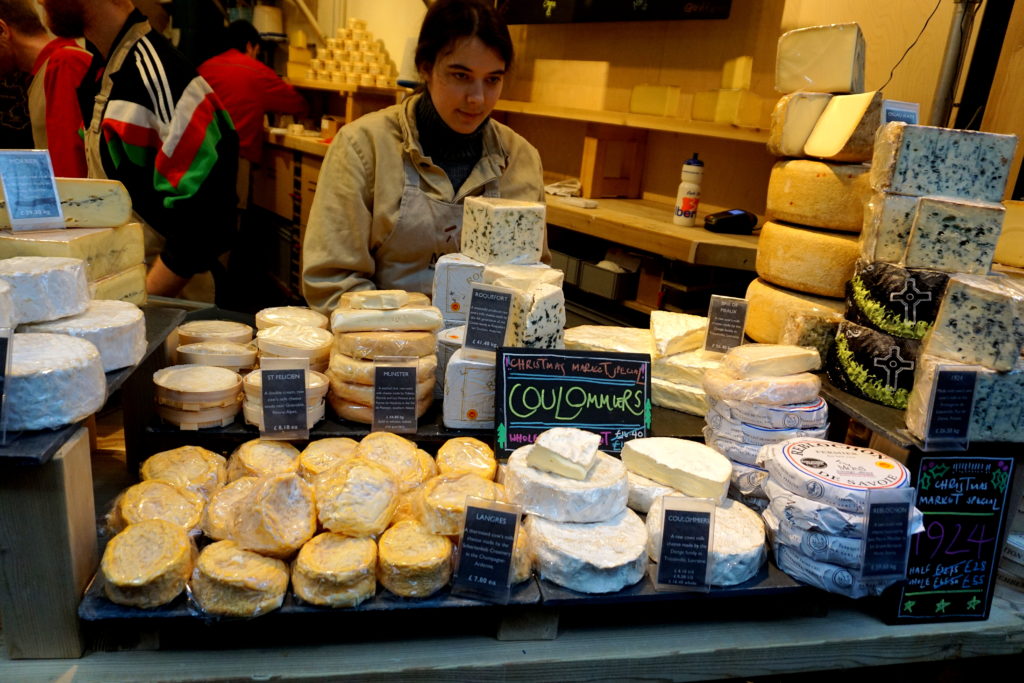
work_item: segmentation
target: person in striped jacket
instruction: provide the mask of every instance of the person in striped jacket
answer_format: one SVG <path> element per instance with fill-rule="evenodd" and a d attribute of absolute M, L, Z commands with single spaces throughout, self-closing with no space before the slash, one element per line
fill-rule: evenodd
<path fill-rule="evenodd" d="M 154 30 L 130 0 L 41 0 L 51 31 L 62 37 L 85 36 L 94 55 L 93 70 L 83 81 L 80 97 L 86 129 L 86 153 L 90 177 L 117 179 L 126 185 L 137 213 L 156 234 L 149 233 L 147 243 L 164 244 L 151 263 L 146 285 L 149 294 L 176 296 L 193 275 L 212 270 L 216 282 L 225 271 L 219 260 L 230 248 L 235 232 L 235 184 L 239 139 L 229 116 L 210 86 L 188 61 Z"/>

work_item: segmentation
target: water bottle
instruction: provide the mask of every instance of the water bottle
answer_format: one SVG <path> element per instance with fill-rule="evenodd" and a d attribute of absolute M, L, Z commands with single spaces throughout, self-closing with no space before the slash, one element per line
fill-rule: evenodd
<path fill-rule="evenodd" d="M 694 226 L 700 199 L 700 188 L 703 172 L 703 162 L 698 158 L 698 154 L 694 152 L 693 157 L 684 162 L 681 173 L 681 181 L 679 185 L 675 205 L 673 223 L 680 226 Z"/>

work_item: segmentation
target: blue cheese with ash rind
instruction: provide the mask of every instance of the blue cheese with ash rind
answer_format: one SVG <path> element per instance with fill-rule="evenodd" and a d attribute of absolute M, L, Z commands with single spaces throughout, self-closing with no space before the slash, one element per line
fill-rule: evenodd
<path fill-rule="evenodd" d="M 969 432 L 970 441 L 985 442 L 1024 442 L 1024 358 L 1021 358 L 1013 369 L 1007 372 L 980 372 L 976 383 L 974 404 Z"/>
<path fill-rule="evenodd" d="M 935 195 L 998 202 L 1002 200 L 1017 142 L 1017 136 L 890 122 L 881 127 L 877 134 L 871 168 L 871 183 L 874 190 L 919 196 Z"/>
<path fill-rule="evenodd" d="M 920 341 L 891 336 L 845 320 L 839 326 L 833 355 L 826 364 L 827 375 L 833 384 L 844 391 L 856 394 L 874 402 L 905 410 L 913 383 L 914 371 L 920 348 Z"/>
<path fill-rule="evenodd" d="M 923 352 L 962 363 L 977 364 L 998 371 L 1008 371 L 1016 365 L 1024 345 L 1024 293 L 1003 283 L 997 278 L 966 275 L 957 275 L 950 279 L 932 331 L 924 340 Z"/>
<path fill-rule="evenodd" d="M 871 449 L 817 439 L 799 438 L 763 447 L 760 451 L 757 464 L 767 469 L 773 482 L 798 495 L 828 504 L 848 512 L 865 514 L 869 491 L 900 489 L 910 486 L 910 474 L 906 467 L 891 457 Z"/>
<path fill-rule="evenodd" d="M 898 337 L 910 339 L 922 339 L 934 323 L 950 274 L 936 270 L 910 269 L 888 263 L 859 261 L 847 286 L 847 320 Z"/>
<path fill-rule="evenodd" d="M 731 420 L 770 429 L 812 429 L 826 427 L 828 423 L 828 406 L 824 399 L 818 397 L 811 401 L 786 405 L 765 405 L 742 401 L 709 399 L 710 409 Z"/>
<path fill-rule="evenodd" d="M 463 254 L 484 264 L 523 264 L 540 263 L 545 237 L 545 206 L 540 203 L 501 198 L 479 197 L 467 197 L 465 201 L 460 250 Z"/>
<path fill-rule="evenodd" d="M 864 223 L 860 238 L 861 258 L 869 263 L 878 261 L 892 263 L 898 262 L 903 256 L 912 227 L 918 197 L 877 191 L 865 206 Z"/>
<path fill-rule="evenodd" d="M 1005 213 L 1001 204 L 943 197 L 923 197 L 918 200 L 913 223 L 905 251 L 900 263 L 909 268 L 927 268 L 955 273 L 987 274 L 991 268 Z"/>
<path fill-rule="evenodd" d="M 465 324 L 471 296 L 472 284 L 482 282 L 484 264 L 460 253 L 452 253 L 441 256 L 435 264 L 431 303 L 441 311 L 446 328 Z"/>

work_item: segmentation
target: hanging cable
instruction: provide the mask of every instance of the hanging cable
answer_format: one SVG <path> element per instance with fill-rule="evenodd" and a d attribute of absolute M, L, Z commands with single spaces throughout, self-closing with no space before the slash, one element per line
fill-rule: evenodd
<path fill-rule="evenodd" d="M 892 68 L 887 81 L 878 90 L 883 90 L 893 78 L 895 71 L 903 61 L 912 48 L 915 46 L 923 34 L 931 20 L 937 11 L 942 1 L 938 0 L 933 9 L 926 19 L 920 31 L 917 36 L 904 52 L 900 58 Z"/>

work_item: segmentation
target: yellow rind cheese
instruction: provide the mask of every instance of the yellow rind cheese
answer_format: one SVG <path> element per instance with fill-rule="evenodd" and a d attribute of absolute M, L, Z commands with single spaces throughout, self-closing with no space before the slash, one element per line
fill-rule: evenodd
<path fill-rule="evenodd" d="M 424 483 L 418 490 L 418 495 L 412 500 L 416 516 L 428 531 L 432 533 L 454 536 L 459 534 L 465 516 L 467 496 L 500 501 L 505 499 L 504 486 L 473 473 L 462 473 L 447 476 L 439 475 Z"/>
<path fill-rule="evenodd" d="M 411 520 L 407 520 L 394 525 L 381 536 L 378 545 L 378 581 L 393 594 L 403 597 L 427 597 L 444 587 L 450 579 L 452 570 L 452 543 L 447 537 L 429 533 L 421 523 Z"/>
<path fill-rule="evenodd" d="M 240 548 L 234 541 L 224 540 L 210 545 L 203 549 L 199 555 L 190 583 L 192 595 L 199 607 L 207 614 L 224 616 L 253 617 L 281 607 L 289 582 L 288 566 L 282 561 Z"/>
<path fill-rule="evenodd" d="M 440 473 L 446 475 L 452 475 L 458 473 L 473 473 L 490 480 L 494 480 L 497 464 L 493 450 L 485 443 L 473 437 L 456 437 L 449 440 L 438 449 L 437 458 L 437 467 Z"/>
<path fill-rule="evenodd" d="M 372 387 L 375 383 L 375 370 L 376 366 L 374 361 L 352 357 L 341 353 L 333 352 L 330 357 L 330 361 L 327 374 L 331 381 L 333 387 L 337 383 L 350 383 Z M 418 359 L 416 371 L 417 382 L 421 383 L 434 379 L 437 362 L 437 355 L 426 355 Z"/>
<path fill-rule="evenodd" d="M 286 558 L 292 555 L 315 534 L 317 527 L 317 510 L 313 489 L 295 473 L 269 475 L 260 479 L 236 509 L 236 515 L 231 525 L 231 538 L 244 548 L 272 557 Z"/>
<path fill-rule="evenodd" d="M 388 527 L 398 503 L 399 488 L 393 473 L 381 465 L 358 457 L 347 461 L 319 475 L 314 484 L 319 522 L 328 530 L 354 537 L 373 536 L 381 533 Z"/>
<path fill-rule="evenodd" d="M 118 532 L 127 526 L 149 519 L 161 519 L 178 525 L 189 532 L 199 526 L 206 499 L 193 491 L 182 488 L 168 481 L 152 479 L 143 481 L 128 488 L 119 497 L 109 519 L 112 531 Z"/>
<path fill-rule="evenodd" d="M 227 482 L 226 458 L 202 447 L 185 445 L 181 447 L 157 453 L 149 457 L 142 465 L 141 476 L 142 480 L 161 479 L 193 491 L 207 499 Z"/>
<path fill-rule="evenodd" d="M 328 392 L 327 400 L 335 414 L 343 419 L 364 424 L 372 424 L 374 408 L 370 406 L 345 400 Z M 416 418 L 422 417 L 433 402 L 432 395 L 425 399 L 416 401 Z"/>
<path fill-rule="evenodd" d="M 231 538 L 231 529 L 233 522 L 237 515 L 239 507 L 260 480 L 256 477 L 243 477 L 233 481 L 220 489 L 211 496 L 204 510 L 201 526 L 203 533 L 208 537 L 216 541 L 225 540 Z"/>
<path fill-rule="evenodd" d="M 423 357 L 435 354 L 436 346 L 436 333 L 424 331 L 387 332 L 369 331 L 367 332 L 349 332 L 336 334 L 333 348 L 335 352 L 354 358 L 370 360 L 385 357 Z"/>
<path fill-rule="evenodd" d="M 181 593 L 192 570 L 195 550 L 185 530 L 179 525 L 160 519 L 151 519 L 130 525 L 110 540 L 105 549 L 99 570 L 105 581 L 104 592 L 111 601 L 118 604 L 142 608 L 152 608 L 168 603 Z"/>
<path fill-rule="evenodd" d="M 342 437 L 340 438 L 327 438 L 311 441 L 299 455 L 298 473 L 309 483 L 314 483 L 316 477 L 326 471 L 355 457 L 355 452 L 358 442 L 350 438 Z"/>
<path fill-rule="evenodd" d="M 425 481 L 425 474 L 418 455 L 415 443 L 395 434 L 387 432 L 372 432 L 362 439 L 357 449 L 357 456 L 381 466 L 390 471 L 395 478 L 401 492 L 415 488 Z"/>
<path fill-rule="evenodd" d="M 779 343 L 779 337 L 789 316 L 794 313 L 826 312 L 830 311 L 842 315 L 845 311 L 845 301 L 804 294 L 772 285 L 761 279 L 755 279 L 749 285 L 746 294 L 748 306 L 746 325 L 746 334 L 756 342 L 767 343 Z"/>
<path fill-rule="evenodd" d="M 766 218 L 808 226 L 859 233 L 863 226 L 865 204 L 872 195 L 869 179 L 870 166 L 860 164 L 843 164 L 805 159 L 791 159 L 777 162 L 773 167 L 769 179 L 766 206 Z"/>
<path fill-rule="evenodd" d="M 240 445 L 230 457 L 228 463 L 228 480 L 232 481 L 245 476 L 261 477 L 274 474 L 293 473 L 298 471 L 298 460 L 300 453 L 295 447 L 286 442 L 255 439 Z"/>
<path fill-rule="evenodd" d="M 331 607 L 353 607 L 374 595 L 376 587 L 377 544 L 372 538 L 352 538 L 339 534 L 327 532 L 316 536 L 302 547 L 292 566 L 292 584 L 295 595 L 308 603 Z"/>
<path fill-rule="evenodd" d="M 838 233 L 807 229 L 766 220 L 762 229 L 757 251 L 756 272 L 765 281 L 805 293 L 838 298 L 844 297 L 846 284 L 852 276 L 859 253 L 859 244 L 856 236 Z"/>

